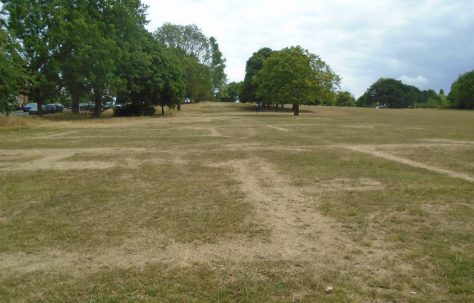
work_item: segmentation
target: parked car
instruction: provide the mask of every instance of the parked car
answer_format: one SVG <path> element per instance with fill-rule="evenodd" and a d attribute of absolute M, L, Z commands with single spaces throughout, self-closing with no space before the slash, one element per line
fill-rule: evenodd
<path fill-rule="evenodd" d="M 103 110 L 106 110 L 114 107 L 114 106 L 113 102 L 105 102 L 102 106 Z"/>
<path fill-rule="evenodd" d="M 59 103 L 54 103 L 56 104 L 52 104 L 55 106 L 56 112 L 62 112 L 64 111 L 64 107 L 63 105 Z"/>
<path fill-rule="evenodd" d="M 80 103 L 79 106 L 79 110 L 82 111 L 89 111 L 93 109 L 93 106 L 92 108 L 91 103 Z"/>
<path fill-rule="evenodd" d="M 42 105 L 42 110 L 44 114 L 60 112 L 63 112 L 64 108 L 65 107 L 61 104 L 56 103 L 54 104 L 50 104 Z M 24 112 L 28 112 L 31 114 L 37 114 L 38 112 L 38 107 L 37 103 L 30 103 L 22 107 Z"/>
<path fill-rule="evenodd" d="M 56 105 L 54 104 L 48 104 L 43 107 L 43 113 L 55 113 L 57 110 Z"/>
<path fill-rule="evenodd" d="M 25 105 L 22 108 L 24 112 L 28 112 L 31 110 L 29 109 L 35 108 L 33 109 L 37 110 L 37 103 L 29 103 Z"/>

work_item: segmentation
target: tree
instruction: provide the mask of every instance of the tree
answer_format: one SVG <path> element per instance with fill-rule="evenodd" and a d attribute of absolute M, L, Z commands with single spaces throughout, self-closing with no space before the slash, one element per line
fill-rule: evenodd
<path fill-rule="evenodd" d="M 22 91 L 26 83 L 27 76 L 22 66 L 23 62 L 18 52 L 18 48 L 8 33 L 7 29 L 5 27 L 6 23 L 0 14 L 0 75 L 2 75 L 0 78 L 0 113 L 5 113 L 8 115 L 14 108 L 16 103 L 16 98 Z"/>
<path fill-rule="evenodd" d="M 167 106 L 171 108 L 178 107 L 183 99 L 185 94 L 185 76 L 183 68 L 179 58 L 169 49 L 158 41 L 150 34 L 144 34 L 141 41 L 142 51 L 130 57 L 128 62 L 123 62 L 122 71 L 125 73 L 121 76 L 123 88 L 119 92 L 117 98 L 118 103 L 125 105 L 126 110 L 121 110 L 116 114 L 123 115 L 141 115 L 154 113 L 153 105 L 160 105 L 164 115 L 164 107 Z"/>
<path fill-rule="evenodd" d="M 358 99 L 357 106 L 368 107 L 403 108 L 412 107 L 422 99 L 420 90 L 416 87 L 404 84 L 401 81 L 389 78 L 381 78 L 370 86 L 363 96 Z"/>
<path fill-rule="evenodd" d="M 329 66 L 316 55 L 312 54 L 298 46 L 284 49 L 274 53 L 271 56 L 264 60 L 262 69 L 258 72 L 255 78 L 257 86 L 257 98 L 261 98 L 267 103 L 272 103 L 281 104 L 292 103 L 295 116 L 299 114 L 299 104 L 315 104 L 317 99 L 323 99 L 335 98 L 336 94 L 335 89 L 339 86 L 340 78 L 331 70 Z"/>
<path fill-rule="evenodd" d="M 263 61 L 269 57 L 273 54 L 273 50 L 269 48 L 262 48 L 253 54 L 248 60 L 246 64 L 246 70 L 245 77 L 243 82 L 242 93 L 240 97 L 241 101 L 246 102 L 252 102 L 254 101 L 259 102 L 263 101 L 257 99 L 257 84 L 254 78 L 258 72 L 262 69 L 263 65 Z"/>
<path fill-rule="evenodd" d="M 345 91 L 341 91 L 337 93 L 336 104 L 338 106 L 350 107 L 354 107 L 355 105 L 355 101 L 356 101 L 354 97 L 350 92 Z"/>
<path fill-rule="evenodd" d="M 209 40 L 211 55 L 210 69 L 212 74 L 213 92 L 217 93 L 221 92 L 226 82 L 227 78 L 225 72 L 225 60 L 222 53 L 219 49 L 218 43 L 214 37 L 210 37 Z"/>
<path fill-rule="evenodd" d="M 451 90 L 448 97 L 452 103 L 454 107 L 462 109 L 474 109 L 474 70 L 460 75 L 458 78 L 451 86 Z"/>
<path fill-rule="evenodd" d="M 186 89 L 183 71 L 180 65 L 179 60 L 173 53 L 166 49 L 162 49 L 162 52 L 154 58 L 155 60 L 153 63 L 156 70 L 160 74 L 163 84 L 159 92 L 157 100 L 162 110 L 162 115 L 164 115 L 164 106 L 168 106 L 170 108 L 174 108 L 180 105 L 184 97 Z"/>
<path fill-rule="evenodd" d="M 53 29 L 57 27 L 62 17 L 55 8 L 60 4 L 59 0 L 43 1 L 13 0 L 4 0 L 4 14 L 8 15 L 8 20 L 6 24 L 7 30 L 15 40 L 11 42 L 17 44 L 24 63 L 25 71 L 29 76 L 25 89 L 25 93 L 29 96 L 29 99 L 38 103 L 38 113 L 42 115 L 42 105 L 47 101 L 53 99 L 59 95 L 60 87 L 59 82 L 59 65 L 57 60 L 57 55 L 59 47 L 55 38 Z"/>
<path fill-rule="evenodd" d="M 196 101 L 212 98 L 216 92 L 220 91 L 226 80 L 225 70 L 225 60 L 219 49 L 217 41 L 214 37 L 207 38 L 196 25 L 175 25 L 170 23 L 166 23 L 154 32 L 154 37 L 172 50 L 180 58 L 185 70 L 186 76 L 186 85 L 187 95 L 191 100 Z"/>
<path fill-rule="evenodd" d="M 193 102 L 198 101 L 209 100 L 212 96 L 212 89 L 211 72 L 208 67 L 204 65 L 199 63 L 195 57 L 186 55 L 181 58 L 181 63 L 183 66 L 185 76 L 186 96 L 190 98 Z"/>
<path fill-rule="evenodd" d="M 60 25 L 56 30 L 61 49 L 60 56 L 62 82 L 72 98 L 73 112 L 79 112 L 79 102 L 93 97 L 95 101 L 95 115 L 99 117 L 101 110 L 101 104 L 104 97 L 127 86 L 125 76 L 129 71 L 124 70 L 128 63 L 141 55 L 142 39 L 146 22 L 145 15 L 145 8 L 139 0 L 121 1 L 96 1 L 92 0 L 70 1 L 63 0 L 61 7 L 56 7 L 57 11 L 63 11 Z"/>
<path fill-rule="evenodd" d="M 177 25 L 169 23 L 165 23 L 154 32 L 154 35 L 156 39 L 172 49 L 180 51 L 187 55 L 195 57 L 199 63 L 209 66 L 211 59 L 211 50 L 209 40 L 196 25 Z"/>
<path fill-rule="evenodd" d="M 230 82 L 224 86 L 224 88 L 219 96 L 219 100 L 226 102 L 233 102 L 239 100 L 242 93 L 242 90 L 243 82 Z"/>

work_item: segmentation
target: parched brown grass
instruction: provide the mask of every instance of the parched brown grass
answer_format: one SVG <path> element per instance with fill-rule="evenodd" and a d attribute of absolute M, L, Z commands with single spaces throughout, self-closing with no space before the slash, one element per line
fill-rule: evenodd
<path fill-rule="evenodd" d="M 150 118 L 105 118 L 98 120 L 58 115 L 42 119 L 28 117 L 0 118 L 0 301 L 14 302 L 387 302 L 473 302 L 474 265 L 474 113 L 467 111 L 413 110 L 385 110 L 350 108 L 302 107 L 302 116 L 294 117 L 287 111 L 253 112 L 254 106 L 242 104 L 201 103 L 183 106 L 183 111 Z"/>

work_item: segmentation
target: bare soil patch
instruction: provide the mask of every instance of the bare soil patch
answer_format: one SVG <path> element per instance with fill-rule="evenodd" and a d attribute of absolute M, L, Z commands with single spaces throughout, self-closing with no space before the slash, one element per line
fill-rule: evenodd
<path fill-rule="evenodd" d="M 394 155 L 384 151 L 380 151 L 379 148 L 401 147 L 402 146 L 406 147 L 423 146 L 428 146 L 430 145 L 418 144 L 414 144 L 410 145 L 348 145 L 340 146 L 354 151 L 365 153 L 388 160 L 396 162 L 418 168 L 420 168 L 441 174 L 443 174 L 453 178 L 461 179 L 470 182 L 474 182 L 474 177 L 466 174 L 446 169 L 441 168 L 434 166 L 400 157 Z"/>
<path fill-rule="evenodd" d="M 67 159 L 72 157 L 77 154 L 85 153 L 101 155 L 105 153 L 116 154 L 120 155 L 121 153 L 129 151 L 130 152 L 144 151 L 144 149 L 128 148 L 84 148 L 80 149 L 45 149 L 23 150 L 0 150 L 0 160 L 9 159 L 9 165 L 0 166 L 0 171 L 26 171 L 49 170 L 79 170 L 96 169 L 98 170 L 112 168 L 118 164 L 113 161 L 67 161 Z M 21 160 L 26 158 L 31 158 L 30 160 L 18 162 L 18 159 Z M 11 161 L 12 157 L 15 157 L 16 161 Z"/>
<path fill-rule="evenodd" d="M 289 130 L 285 128 L 279 127 L 272 125 L 266 125 L 266 127 L 270 128 L 284 132 L 288 132 Z"/>
<path fill-rule="evenodd" d="M 386 187 L 380 182 L 376 180 L 369 178 L 362 178 L 350 179 L 352 178 L 337 178 L 330 180 L 322 180 L 317 182 L 313 185 L 304 187 L 304 191 L 310 193 L 326 192 L 339 191 L 369 191 L 382 190 Z"/>

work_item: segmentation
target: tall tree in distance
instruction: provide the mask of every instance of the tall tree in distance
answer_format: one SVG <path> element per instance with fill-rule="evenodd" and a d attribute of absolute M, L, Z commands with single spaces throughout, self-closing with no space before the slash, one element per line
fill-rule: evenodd
<path fill-rule="evenodd" d="M 18 52 L 18 47 L 15 42 L 9 34 L 6 28 L 6 23 L 1 13 L 0 15 L 0 76 L 0 101 L 0 113 L 6 113 L 7 115 L 14 109 L 14 105 L 16 102 L 16 97 L 23 92 L 27 80 L 27 76 L 23 68 L 23 61 Z"/>
<path fill-rule="evenodd" d="M 413 107 L 421 95 L 421 91 L 416 87 L 404 84 L 401 81 L 390 78 L 380 78 L 368 88 L 366 92 L 357 100 L 357 106 L 368 107 L 404 108 Z"/>
<path fill-rule="evenodd" d="M 214 97 L 214 94 L 219 92 L 222 88 L 226 81 L 225 66 L 225 60 L 214 37 L 207 38 L 196 25 L 175 25 L 170 23 L 166 23 L 154 32 L 155 38 L 174 51 L 180 57 L 185 70 L 186 76 L 187 95 L 192 101 L 197 101 Z M 206 88 L 207 92 L 203 91 Z"/>
<path fill-rule="evenodd" d="M 350 107 L 354 107 L 356 103 L 356 101 L 354 97 L 350 92 L 345 91 L 341 91 L 337 93 L 336 102 L 336 106 Z"/>
<path fill-rule="evenodd" d="M 316 55 L 309 52 L 298 46 L 283 49 L 274 53 L 263 62 L 263 67 L 257 74 L 255 78 L 257 86 L 257 97 L 262 98 L 268 103 L 284 104 L 289 103 L 293 104 L 293 110 L 295 115 L 299 115 L 299 104 L 315 104 L 317 99 L 335 98 L 336 94 L 336 90 L 339 86 L 340 78 L 333 72 L 329 66 Z"/>
<path fill-rule="evenodd" d="M 60 91 L 59 64 L 57 60 L 57 56 L 59 49 L 59 45 L 54 36 L 54 29 L 58 27 L 61 17 L 56 8 L 60 4 L 60 0 L 42 1 L 16 0 L 3 0 L 4 5 L 3 9 L 8 18 L 6 25 L 7 30 L 15 39 L 14 43 L 20 47 L 19 50 L 24 61 L 25 71 L 29 76 L 25 91 L 31 101 L 37 102 L 38 106 L 38 113 L 42 115 L 42 105 L 46 102 L 53 99 L 58 96 Z"/>
<path fill-rule="evenodd" d="M 456 108 L 465 109 L 474 109 L 474 70 L 460 75 L 458 78 L 451 86 L 451 90 L 448 97 L 449 99 Z"/>
<path fill-rule="evenodd" d="M 187 55 L 195 57 L 199 63 L 209 66 L 211 59 L 211 50 L 209 40 L 196 25 L 177 25 L 169 23 L 165 23 L 154 32 L 155 38 L 171 49 L 179 50 L 183 52 Z"/>
<path fill-rule="evenodd" d="M 226 65 L 225 64 L 225 60 L 222 53 L 219 49 L 219 45 L 214 37 L 210 37 L 209 41 L 211 53 L 211 58 L 210 67 L 212 75 L 213 91 L 215 94 L 221 92 L 227 80 L 226 78 L 225 69 Z"/>
<path fill-rule="evenodd" d="M 246 64 L 246 71 L 242 89 L 241 101 L 248 102 L 259 102 L 263 101 L 257 98 L 257 84 L 255 80 L 256 74 L 260 71 L 263 66 L 263 61 L 269 57 L 273 54 L 273 50 L 269 48 L 262 48 L 253 54 L 248 60 Z"/>

